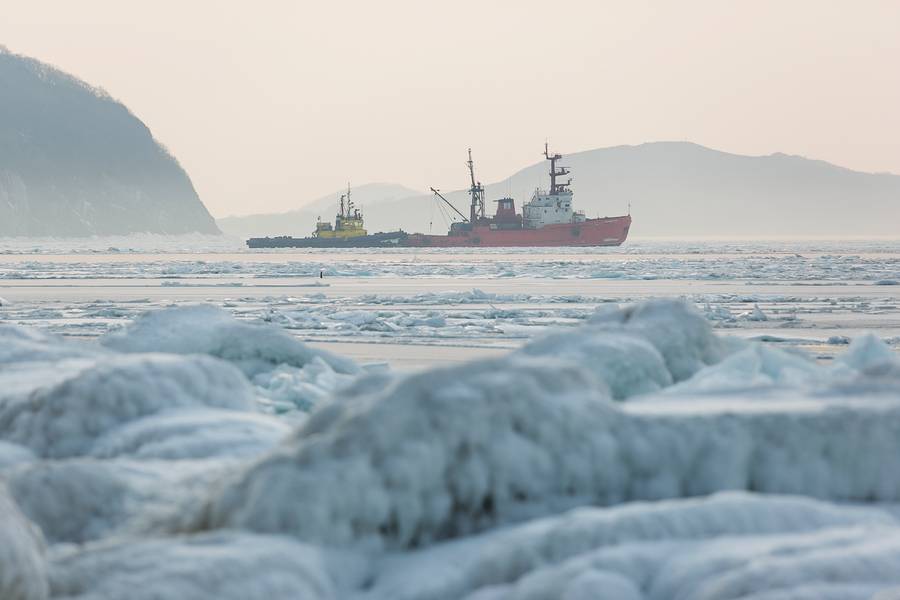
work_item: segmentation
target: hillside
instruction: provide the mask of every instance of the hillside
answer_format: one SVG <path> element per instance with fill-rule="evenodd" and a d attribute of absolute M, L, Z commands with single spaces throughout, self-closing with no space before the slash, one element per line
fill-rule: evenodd
<path fill-rule="evenodd" d="M 576 206 L 591 216 L 624 215 L 630 204 L 634 222 L 632 236 L 686 236 L 711 237 L 744 236 L 900 236 L 900 175 L 859 173 L 818 160 L 780 154 L 764 156 L 744 156 L 717 151 L 687 142 L 662 142 L 631 146 L 619 146 L 565 155 L 564 164 L 572 169 Z M 401 225 L 407 230 L 420 230 L 428 226 L 432 211 L 423 197 L 389 204 L 370 214 L 368 225 L 372 230 Z M 503 181 L 487 186 L 486 194 L 489 201 L 511 193 L 519 205 L 529 198 L 535 187 L 548 185 L 547 164 L 537 163 Z M 468 201 L 464 192 L 454 192 L 449 198 L 464 211 Z M 435 220 L 433 230 L 440 231 L 444 225 Z"/>
<path fill-rule="evenodd" d="M 213 219 L 201 202 L 185 170 L 154 138 L 144 123 L 106 93 L 56 69 L 32 59 L 16 55 L 0 48 L 0 236 L 47 236 L 70 237 L 144 232 L 166 234 L 219 233 Z"/>
<path fill-rule="evenodd" d="M 340 190 L 304 204 L 299 209 L 282 213 L 259 214 L 218 219 L 217 223 L 221 230 L 227 234 L 243 238 L 259 236 L 288 234 L 301 237 L 308 235 L 314 230 L 317 218 L 333 221 L 338 205 L 340 197 L 347 190 Z M 351 188 L 353 202 L 365 212 L 367 225 L 371 214 L 373 223 L 377 220 L 373 217 L 381 209 L 367 210 L 369 208 L 377 207 L 411 197 L 422 198 L 422 192 L 399 185 L 386 183 L 372 183 Z"/>
<path fill-rule="evenodd" d="M 634 221 L 632 236 L 706 237 L 753 236 L 855 237 L 900 235 L 900 175 L 860 173 L 821 161 L 782 154 L 747 156 L 727 153 L 686 142 L 661 142 L 605 148 L 566 155 L 562 163 L 572 169 L 576 206 L 590 216 L 623 215 L 630 206 Z M 386 231 L 401 227 L 408 231 L 445 232 L 446 224 L 428 194 L 382 202 L 365 216 L 369 231 Z M 535 187 L 548 185 L 547 164 L 541 161 L 520 171 L 506 180 L 485 186 L 488 201 L 511 194 L 519 206 L 530 197 Z M 254 234 L 307 233 L 314 218 L 307 217 L 302 227 L 287 229 L 277 220 Z M 468 202 L 465 190 L 446 194 L 466 214 Z M 435 182 L 446 189 L 466 181 L 462 170 L 456 182 Z"/>

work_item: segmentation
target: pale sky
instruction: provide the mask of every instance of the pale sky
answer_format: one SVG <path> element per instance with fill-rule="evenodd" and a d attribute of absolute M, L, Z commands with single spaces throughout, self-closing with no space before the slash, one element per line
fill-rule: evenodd
<path fill-rule="evenodd" d="M 900 0 L 608 1 L 351 1 L 79 0 L 1 0 L 0 45 L 54 65 L 108 91 L 141 118 L 187 169 L 200 195 L 214 216 L 286 210 L 354 182 L 389 181 L 420 189 L 464 187 L 466 147 L 473 146 L 480 180 L 494 182 L 539 159 L 545 137 L 561 153 L 661 140 L 687 140 L 735 153 L 766 154 L 779 151 L 822 159 L 858 170 L 900 172 Z"/>

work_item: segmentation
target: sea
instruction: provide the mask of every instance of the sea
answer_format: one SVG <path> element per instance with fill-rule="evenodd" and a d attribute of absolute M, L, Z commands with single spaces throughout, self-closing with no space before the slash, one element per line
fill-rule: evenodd
<path fill-rule="evenodd" d="M 602 306 L 621 306 L 652 298 L 679 298 L 697 307 L 721 333 L 797 350 L 825 362 L 863 332 L 874 332 L 894 350 L 900 350 L 900 240 L 634 240 L 615 248 L 419 249 L 299 249 L 249 250 L 238 239 L 225 236 L 139 236 L 63 240 L 0 239 L 0 320 L 71 337 L 92 338 L 122 327 L 145 312 L 171 306 L 206 303 L 221 307 L 243 320 L 274 323 L 300 340 L 368 364 L 382 363 L 399 370 L 416 370 L 502 354 L 552 330 L 579 325 Z"/>

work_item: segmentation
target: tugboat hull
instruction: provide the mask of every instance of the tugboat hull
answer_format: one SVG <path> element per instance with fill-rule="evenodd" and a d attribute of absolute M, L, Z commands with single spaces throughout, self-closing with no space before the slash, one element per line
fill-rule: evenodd
<path fill-rule="evenodd" d="M 409 236 L 406 232 L 400 231 L 379 233 L 360 236 L 340 238 L 325 238 L 315 237 L 297 238 L 286 236 L 255 238 L 250 238 L 247 242 L 248 247 L 253 248 L 373 248 L 384 247 L 389 248 L 407 246 L 406 242 Z"/>
<path fill-rule="evenodd" d="M 438 235 L 416 234 L 409 235 L 405 245 L 413 247 L 498 247 L 619 246 L 626 240 L 631 224 L 631 216 L 622 216 L 591 219 L 576 223 L 546 225 L 538 229 L 494 229 L 489 226 L 476 226 L 470 231 L 464 231 L 451 235 Z"/>

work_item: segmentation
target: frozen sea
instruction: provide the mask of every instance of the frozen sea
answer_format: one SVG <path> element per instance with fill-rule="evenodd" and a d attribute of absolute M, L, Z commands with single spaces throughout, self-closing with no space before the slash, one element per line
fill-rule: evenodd
<path fill-rule="evenodd" d="M 4 600 L 294 600 L 888 600 L 900 597 L 900 241 L 635 241 L 613 249 L 325 251 L 248 251 L 236 239 L 141 237 L 89 240 L 0 240 L 0 597 Z"/>
<path fill-rule="evenodd" d="M 242 319 L 276 322 L 301 340 L 345 354 L 363 362 L 385 362 L 402 369 L 454 363 L 479 356 L 499 355 L 552 328 L 579 324 L 601 304 L 624 304 L 651 298 L 681 298 L 698 306 L 717 327 L 735 335 L 804 349 L 825 360 L 862 331 L 874 331 L 895 348 L 900 347 L 900 241 L 747 241 L 733 242 L 636 241 L 619 248 L 578 249 L 366 250 L 247 250 L 230 238 L 148 238 L 28 242 L 0 239 L 0 319 L 71 336 L 96 336 L 123 325 L 140 313 L 166 306 L 203 302 L 219 305 Z"/>

